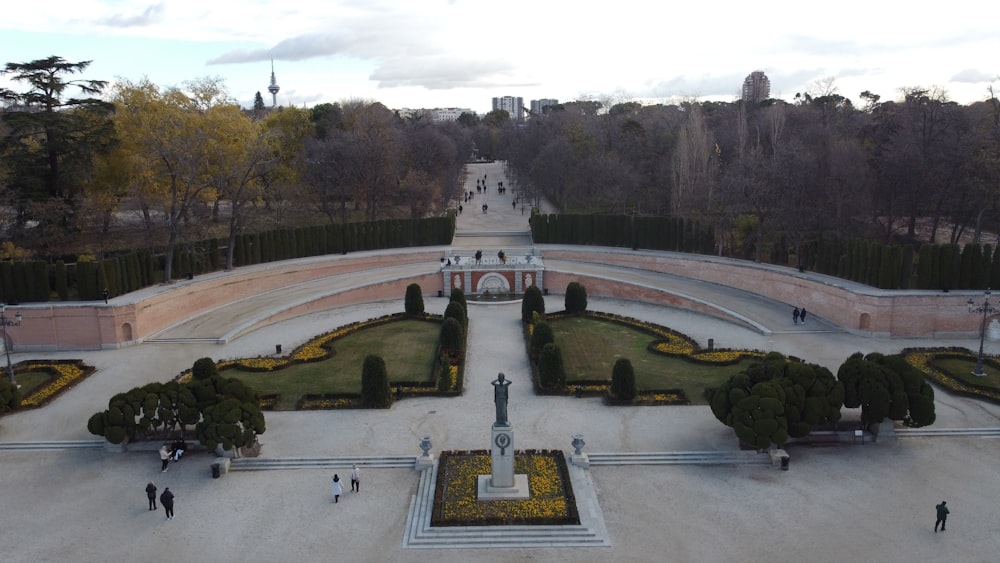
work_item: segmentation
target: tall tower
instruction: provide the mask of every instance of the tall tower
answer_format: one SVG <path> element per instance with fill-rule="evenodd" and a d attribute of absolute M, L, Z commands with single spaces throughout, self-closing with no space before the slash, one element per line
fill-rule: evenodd
<path fill-rule="evenodd" d="M 272 108 L 276 107 L 276 96 L 280 89 L 280 88 L 276 81 L 273 64 L 273 57 L 271 61 L 272 70 L 270 79 L 270 83 L 268 89 L 272 96 Z"/>
<path fill-rule="evenodd" d="M 770 81 L 763 71 L 753 71 L 753 72 L 745 78 L 742 88 L 742 100 L 755 103 L 761 102 L 770 98 Z"/>

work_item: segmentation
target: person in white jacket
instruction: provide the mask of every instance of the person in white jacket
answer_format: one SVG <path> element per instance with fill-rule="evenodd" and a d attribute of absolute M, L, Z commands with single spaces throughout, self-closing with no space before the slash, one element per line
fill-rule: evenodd
<path fill-rule="evenodd" d="M 339 502 L 339 497 L 343 491 L 343 487 L 342 482 L 337 474 L 332 477 L 331 490 L 335 503 Z"/>
<path fill-rule="evenodd" d="M 356 464 L 353 464 L 350 476 L 351 482 L 351 487 L 352 491 L 356 493 L 359 492 L 360 486 L 360 471 Z"/>

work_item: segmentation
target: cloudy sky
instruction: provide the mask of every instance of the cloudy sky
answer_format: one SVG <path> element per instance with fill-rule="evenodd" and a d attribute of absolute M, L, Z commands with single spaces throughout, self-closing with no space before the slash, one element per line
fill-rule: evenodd
<path fill-rule="evenodd" d="M 858 103 L 860 91 L 869 90 L 887 99 L 898 99 L 900 87 L 942 87 L 952 100 L 965 104 L 987 98 L 990 83 L 1000 92 L 1000 22 L 982 0 L 959 0 L 933 5 L 847 0 L 836 2 L 765 3 L 725 0 L 699 2 L 516 0 L 216 0 L 47 0 L 14 10 L 6 8 L 0 21 L 0 63 L 28 61 L 56 55 L 71 61 L 93 60 L 83 78 L 135 81 L 145 77 L 164 87 L 208 76 L 222 77 L 232 96 L 247 106 L 259 90 L 270 106 L 268 87 L 272 60 L 280 89 L 278 104 L 304 106 L 355 98 L 377 100 L 392 108 L 459 107 L 486 113 L 494 96 L 521 96 L 526 100 L 552 97 L 562 101 L 581 99 L 664 101 L 695 98 L 732 101 L 746 75 L 759 68 L 771 78 L 771 96 L 791 100 L 797 92 L 815 92 L 818 82 L 831 77 L 838 92 Z M 0 76 L 0 86 L 19 88 Z"/>

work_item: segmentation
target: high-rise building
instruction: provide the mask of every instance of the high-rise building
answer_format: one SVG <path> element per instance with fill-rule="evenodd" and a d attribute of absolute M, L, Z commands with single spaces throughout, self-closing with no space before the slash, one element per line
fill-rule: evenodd
<path fill-rule="evenodd" d="M 536 100 L 531 100 L 530 105 L 530 113 L 534 116 L 543 114 L 546 107 L 555 106 L 559 103 L 557 99 L 540 99 Z"/>
<path fill-rule="evenodd" d="M 276 107 L 276 96 L 280 89 L 280 88 L 276 81 L 273 64 L 273 58 L 271 62 L 272 69 L 270 79 L 270 83 L 268 89 L 272 96 L 272 108 Z"/>
<path fill-rule="evenodd" d="M 523 109 L 523 97 L 502 96 L 504 97 L 496 97 L 492 98 L 492 109 L 494 110 L 501 109 L 507 111 L 511 119 L 517 121 L 522 121 L 524 112 Z"/>
<path fill-rule="evenodd" d="M 742 100 L 757 103 L 766 100 L 770 98 L 770 81 L 763 71 L 758 70 L 753 72 L 745 78 L 742 88 Z"/>

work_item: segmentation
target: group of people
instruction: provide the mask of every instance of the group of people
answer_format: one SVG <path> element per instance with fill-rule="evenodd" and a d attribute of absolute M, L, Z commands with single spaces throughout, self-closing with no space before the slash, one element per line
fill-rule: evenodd
<path fill-rule="evenodd" d="M 807 316 L 807 311 L 805 307 L 795 307 L 792 314 L 793 316 L 793 323 L 797 325 L 801 322 L 804 324 Z"/>
<path fill-rule="evenodd" d="M 174 518 L 174 496 L 169 487 L 165 487 L 159 498 L 160 502 L 166 513 L 166 519 L 170 520 Z M 157 488 L 151 480 L 145 488 L 149 504 L 149 510 L 153 511 L 157 509 L 156 502 L 157 494 L 156 496 Z"/>
<path fill-rule="evenodd" d="M 334 474 L 331 484 L 331 491 L 335 503 L 339 503 L 339 498 L 343 491 L 343 486 L 338 474 Z M 353 463 L 350 475 L 352 493 L 353 492 L 358 493 L 360 490 L 360 471 L 357 465 Z"/>
<path fill-rule="evenodd" d="M 187 449 L 186 443 L 182 437 L 173 441 L 171 445 L 163 444 L 159 450 L 159 454 L 161 462 L 161 472 L 166 472 L 170 461 L 178 461 Z"/>

